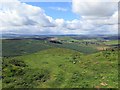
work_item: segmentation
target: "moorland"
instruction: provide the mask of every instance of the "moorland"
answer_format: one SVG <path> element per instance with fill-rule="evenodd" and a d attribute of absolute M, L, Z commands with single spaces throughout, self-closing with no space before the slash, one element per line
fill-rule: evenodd
<path fill-rule="evenodd" d="M 118 55 L 119 45 L 118 40 L 119 40 L 118 36 L 112 35 L 98 35 L 94 36 L 82 35 L 50 35 L 46 36 L 42 35 L 26 36 L 21 36 L 15 37 L 15 35 L 11 35 L 13 36 L 5 37 L 2 40 L 2 73 L 1 77 L 2 81 L 2 87 L 5 88 L 118 88 Z"/>

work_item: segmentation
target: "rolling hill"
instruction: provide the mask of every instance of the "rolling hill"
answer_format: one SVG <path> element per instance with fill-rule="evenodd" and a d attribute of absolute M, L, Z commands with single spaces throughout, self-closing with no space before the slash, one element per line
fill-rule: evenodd
<path fill-rule="evenodd" d="M 25 55 L 33 53 L 44 50 L 56 47 L 69 49 L 78 51 L 83 53 L 88 54 L 94 53 L 98 51 L 96 48 L 89 46 L 85 46 L 84 44 L 82 45 L 77 44 L 73 43 L 66 42 L 62 42 L 62 44 L 56 43 L 52 43 L 47 40 L 42 40 L 26 39 L 19 39 L 21 40 L 11 39 L 13 40 L 9 39 L 11 40 L 2 40 L 2 56 L 5 57 L 18 56 Z"/>
<path fill-rule="evenodd" d="M 49 49 L 43 50 L 32 54 L 8 58 L 7 57 L 3 58 L 3 76 L 3 84 L 2 82 L 3 88 L 51 88 L 117 88 L 118 86 L 118 70 L 117 72 L 118 66 L 118 52 L 114 50 L 104 51 L 92 54 L 86 55 L 77 51 L 72 50 L 63 48 L 53 48 Z"/>

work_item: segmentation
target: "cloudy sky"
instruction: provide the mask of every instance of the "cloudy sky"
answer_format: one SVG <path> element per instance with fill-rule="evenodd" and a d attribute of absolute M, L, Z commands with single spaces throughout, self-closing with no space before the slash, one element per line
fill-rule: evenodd
<path fill-rule="evenodd" d="M 17 0 L 10 0 L 13 2 L 0 2 L 0 31 L 4 34 L 31 34 L 48 35 L 52 35 L 71 34 L 117 34 L 118 32 L 118 2 L 115 0 L 117 2 L 113 2 L 113 0 L 106 1 L 106 2 L 102 0 L 93 0 L 95 1 L 89 0 L 68 0 L 68 2 L 24 2 Z"/>

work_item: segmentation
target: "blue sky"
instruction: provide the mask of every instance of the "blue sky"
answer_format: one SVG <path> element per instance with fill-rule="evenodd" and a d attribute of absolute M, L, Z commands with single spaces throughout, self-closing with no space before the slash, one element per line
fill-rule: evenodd
<path fill-rule="evenodd" d="M 95 2 L 92 0 L 69 0 L 70 2 L 64 2 L 68 0 L 65 0 L 61 2 L 53 2 L 56 0 L 52 0 L 52 2 L 46 2 L 51 0 L 41 0 L 39 2 L 38 1 L 28 0 L 31 1 L 33 2 L 28 2 L 29 1 L 27 0 L 22 0 L 22 2 L 18 0 L 10 0 L 13 2 L 0 2 L 0 27 L 1 25 L 0 31 L 5 34 L 13 33 L 16 34 L 31 34 L 48 35 L 52 34 L 56 35 L 67 34 L 117 34 L 118 32 L 118 3 L 113 1 L 114 0 L 108 0 L 112 2 L 105 2 L 105 0 L 95 0 Z M 23 2 L 26 1 L 28 1 L 27 2 Z"/>
<path fill-rule="evenodd" d="M 78 19 L 81 17 L 76 14 L 72 12 L 72 2 L 27 2 L 25 3 L 29 4 L 33 6 L 37 6 L 42 8 L 43 10 L 44 8 L 45 13 L 50 16 L 54 18 L 55 19 L 59 18 L 63 18 L 65 20 L 69 20 Z M 57 10 L 57 8 L 61 8 L 65 10 Z"/>

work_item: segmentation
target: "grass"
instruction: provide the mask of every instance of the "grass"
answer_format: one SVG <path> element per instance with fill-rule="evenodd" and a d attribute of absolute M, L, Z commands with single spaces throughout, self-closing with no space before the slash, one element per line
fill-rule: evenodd
<path fill-rule="evenodd" d="M 8 87 L 15 88 L 19 88 L 23 87 L 28 88 L 118 88 L 118 52 L 116 51 L 104 51 L 97 53 L 86 55 L 77 51 L 72 50 L 63 48 L 51 48 L 53 49 L 48 49 L 38 52 L 27 55 L 20 56 L 8 58 L 4 58 L 3 67 L 3 88 Z"/>
<path fill-rule="evenodd" d="M 36 40 L 30 39 L 24 40 L 26 39 L 18 40 L 3 40 L 3 44 L 2 42 L 3 48 L 3 60 L 2 69 L 3 67 L 2 74 L 3 81 L 2 84 L 3 88 L 118 88 L 118 55 L 117 48 L 112 48 L 114 46 L 111 46 L 117 44 L 117 40 L 113 40 L 107 41 L 106 42 L 95 39 L 88 39 L 76 40 L 70 37 L 57 37 L 59 42 L 63 43 L 62 44 L 54 43 L 49 42 L 49 40 Z M 110 48 L 105 51 L 103 51 L 107 48 Z"/>
<path fill-rule="evenodd" d="M 114 45 L 118 44 L 118 40 L 111 40 L 104 43 L 107 45 Z"/>
<path fill-rule="evenodd" d="M 40 41 L 36 40 L 32 40 L 28 39 L 30 40 L 3 40 L 2 47 L 3 45 L 2 50 L 3 56 L 15 56 L 28 54 L 43 50 L 53 47 L 46 44 L 45 45 L 45 41 L 41 40 Z"/>
<path fill-rule="evenodd" d="M 30 39 L 26 40 L 24 39 L 22 40 L 3 40 L 2 43 L 3 41 L 2 46 L 3 46 L 2 49 L 2 56 L 8 56 L 6 57 L 17 56 L 26 55 L 28 54 L 35 53 L 35 52 L 44 50 L 56 47 L 57 49 L 57 47 L 61 48 L 65 48 L 78 51 L 83 53 L 88 54 L 94 53 L 98 51 L 96 48 L 88 46 L 82 45 L 71 43 L 66 42 L 65 44 L 65 42 L 62 44 L 57 44 L 48 42 L 50 41 L 42 40 L 34 40 Z"/>

